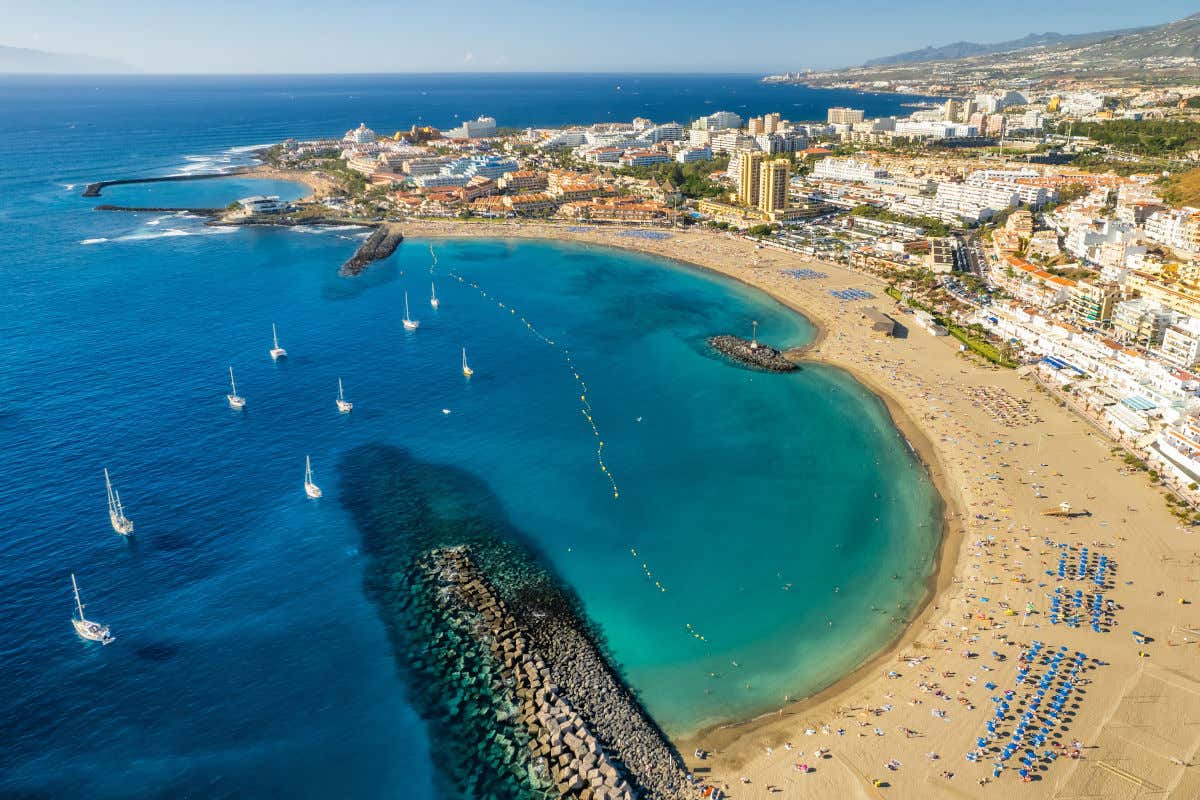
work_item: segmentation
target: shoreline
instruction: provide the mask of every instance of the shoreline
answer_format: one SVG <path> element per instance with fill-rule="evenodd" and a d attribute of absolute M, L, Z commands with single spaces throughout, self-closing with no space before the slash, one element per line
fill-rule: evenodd
<path fill-rule="evenodd" d="M 897 633 L 845 675 L 808 696 L 783 706 L 783 716 L 802 713 L 857 688 L 875 667 L 899 657 L 904 648 L 913 642 L 938 608 L 935 599 L 952 584 L 963 535 L 961 524 L 963 503 L 960 495 L 947 483 L 945 470 L 929 436 L 885 386 L 852 365 L 822 356 L 819 349 L 829 336 L 830 322 L 819 313 L 794 303 L 791 299 L 714 266 L 658 253 L 652 247 L 636 246 L 641 240 L 636 238 L 625 244 L 549 234 L 554 226 L 540 225 L 532 235 L 527 224 L 486 223 L 423 222 L 399 224 L 417 238 L 508 238 L 535 239 L 616 248 L 663 258 L 688 268 L 720 275 L 764 294 L 810 322 L 815 332 L 810 341 L 787 351 L 799 355 L 798 364 L 813 363 L 842 371 L 882 403 L 892 424 L 929 477 L 941 502 L 941 531 L 931 571 L 924 582 L 925 588 L 911 617 Z M 720 748 L 779 719 L 777 710 L 745 718 L 712 723 L 672 741 L 683 752 L 689 752 L 704 743 L 706 749 Z M 424 231 L 427 225 L 450 228 L 438 233 Z M 597 228 L 602 233 L 616 233 L 627 228 Z"/>
<path fill-rule="evenodd" d="M 810 696 L 746 719 L 723 722 L 671 736 L 691 772 L 735 800 L 796 795 L 874 800 L 886 797 L 944 800 L 991 796 L 994 781 L 1036 800 L 1086 795 L 1097 800 L 1126 800 L 1132 781 L 1168 786 L 1165 797 L 1200 797 L 1200 773 L 1186 767 L 1200 751 L 1200 678 L 1195 677 L 1200 645 L 1192 604 L 1200 553 L 1192 530 L 1181 528 L 1146 475 L 1126 468 L 1107 441 L 1017 372 L 993 368 L 947 339 L 912 330 L 906 337 L 880 338 L 862 313 L 871 306 L 890 314 L 898 308 L 882 279 L 733 236 L 695 229 L 673 229 L 662 239 L 620 235 L 629 228 L 557 225 L 539 222 L 461 222 L 448 220 L 401 222 L 407 236 L 418 238 L 544 239 L 644 253 L 747 284 L 809 320 L 815 334 L 795 357 L 840 370 L 878 398 L 932 481 L 942 501 L 942 535 L 923 596 L 870 656 Z M 984 737 L 998 688 L 1019 694 L 1018 666 L 1034 641 L 1092 658 L 1087 689 L 1074 696 L 1069 730 L 1060 731 L 1058 759 L 1043 759 L 1032 781 L 1022 782 L 1014 762 L 995 777 L 992 764 L 1014 722 L 1001 721 L 994 739 Z M 1099 630 L 1058 618 L 1050 599 L 1058 591 L 1084 590 L 1113 603 Z M 1072 575 L 1054 579 L 1056 562 L 1080 558 L 1084 546 L 1118 564 L 1119 574 L 1099 587 Z M 1132 746 L 1126 732 L 1150 719 L 1155 746 Z M 1046 515 L 1066 501 L 1091 513 L 1067 520 Z M 850 288 L 865 290 L 876 299 L 849 303 L 833 293 Z M 818 266 L 824 278 L 800 281 L 790 270 Z M 1133 628 L 1147 633 L 1153 645 L 1129 640 Z M 962 756 L 981 748 L 974 764 Z"/>

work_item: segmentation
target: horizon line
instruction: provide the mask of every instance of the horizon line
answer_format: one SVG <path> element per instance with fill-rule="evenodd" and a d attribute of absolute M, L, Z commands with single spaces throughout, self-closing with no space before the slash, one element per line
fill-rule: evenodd
<path fill-rule="evenodd" d="M 709 75 L 764 76 L 780 73 L 763 70 L 673 70 L 621 71 L 612 69 L 594 70 L 530 70 L 515 69 L 486 71 L 476 70 L 448 70 L 376 71 L 307 71 L 285 72 L 199 72 L 99 71 L 77 72 L 43 71 L 0 71 L 0 78 L 17 77 L 289 77 L 356 76 L 421 75 L 609 75 L 631 76 L 656 75 Z M 824 71 L 808 68 L 782 71 L 790 72 Z"/>

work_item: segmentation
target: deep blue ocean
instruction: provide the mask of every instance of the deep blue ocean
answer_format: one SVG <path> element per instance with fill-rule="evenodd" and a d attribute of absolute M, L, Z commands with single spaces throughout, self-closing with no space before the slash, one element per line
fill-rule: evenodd
<path fill-rule="evenodd" d="M 297 185 L 240 179 L 107 189 L 103 202 L 79 197 L 84 182 L 244 164 L 249 147 L 285 138 L 337 135 L 363 121 L 380 132 L 489 114 L 510 127 L 626 119 L 687 120 L 719 109 L 819 119 L 832 104 L 895 114 L 909 98 L 762 85 L 753 76 L 510 75 L 223 78 L 0 78 L 0 512 L 8 523 L 0 545 L 0 587 L 6 634 L 0 638 L 0 797 L 429 797 L 453 793 L 435 772 L 428 729 L 411 703 L 404 665 L 387 638 L 384 609 L 364 589 L 366 562 L 354 512 L 362 497 L 364 453 L 403 451 L 413 464 L 448 465 L 478 480 L 481 508 L 506 519 L 579 597 L 625 676 L 658 721 L 673 734 L 778 707 L 839 677 L 891 637 L 920 598 L 937 547 L 939 506 L 934 490 L 877 399 L 839 371 L 813 366 L 788 376 L 748 372 L 712 356 L 703 338 L 758 323 L 762 339 L 797 346 L 813 335 L 809 323 L 756 291 L 677 264 L 568 242 L 433 241 L 438 263 L 431 277 L 430 241 L 412 240 L 356 280 L 336 275 L 363 235 L 354 229 L 215 229 L 185 215 L 94 212 L 95 203 L 219 205 L 249 194 L 302 194 Z M 107 648 L 79 640 L 70 628 L 74 571 L 90 616 L 111 625 L 117 640 Z M 108 527 L 102 469 L 108 467 L 137 530 L 127 542 Z M 325 497 L 309 502 L 300 486 L 308 454 Z M 225 403 L 229 365 L 248 406 L 238 413 Z M 290 357 L 275 364 L 267 354 L 273 322 Z M 333 405 L 339 376 L 356 408 L 340 416 Z M 400 325 L 406 289 L 420 330 L 407 334 Z M 463 346 L 476 373 L 467 381 L 459 369 Z M 597 433 L 581 412 L 582 379 Z M 441 309 L 429 307 L 430 279 L 436 280 Z"/>

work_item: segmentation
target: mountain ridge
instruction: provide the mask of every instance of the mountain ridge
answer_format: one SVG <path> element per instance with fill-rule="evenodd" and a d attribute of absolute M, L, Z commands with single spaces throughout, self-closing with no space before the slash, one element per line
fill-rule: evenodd
<path fill-rule="evenodd" d="M 0 45 L 0 74 L 73 74 L 132 73 L 139 72 L 134 67 L 116 60 L 83 54 L 62 53 L 19 47 Z"/>
<path fill-rule="evenodd" d="M 952 60 L 977 56 L 1006 53 L 1038 47 L 1071 46 L 1080 47 L 1116 37 L 1148 31 L 1158 26 L 1146 26 L 1082 34 L 1061 34 L 1056 32 L 1032 33 L 1018 39 L 990 44 L 962 41 L 936 47 L 929 46 L 919 49 L 873 59 L 863 62 L 862 67 L 894 66 L 905 64 Z"/>

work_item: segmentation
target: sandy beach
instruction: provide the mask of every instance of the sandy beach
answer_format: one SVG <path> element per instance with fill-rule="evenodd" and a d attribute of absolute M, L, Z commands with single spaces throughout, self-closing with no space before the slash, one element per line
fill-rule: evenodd
<path fill-rule="evenodd" d="M 298 202 L 315 202 L 334 193 L 337 188 L 337 183 L 332 179 L 315 171 L 307 170 L 284 169 L 263 164 L 259 164 L 244 172 L 236 173 L 236 177 L 270 180 L 281 180 L 302 183 L 310 189 L 311 193 L 298 200 Z"/>
<path fill-rule="evenodd" d="M 1195 531 L 1180 527 L 1145 474 L 1128 470 L 1111 451 L 1111 444 L 1016 371 L 997 369 L 961 354 L 956 339 L 929 335 L 898 309 L 879 279 L 723 234 L 682 229 L 661 240 L 620 235 L 620 230 L 535 223 L 403 222 L 406 236 L 550 238 L 647 252 L 722 273 L 768 293 L 808 317 L 821 331 L 803 357 L 844 369 L 885 400 L 896 423 L 924 461 L 945 501 L 945 536 L 926 602 L 911 620 L 897 623 L 896 639 L 859 669 L 821 692 L 755 720 L 718 726 L 676 743 L 695 773 L 735 797 L 995 797 L 1007 788 L 1027 797 L 1200 798 L 1200 768 L 1191 766 L 1200 746 L 1200 613 L 1196 610 L 1200 555 Z M 879 339 L 862 319 L 862 310 L 872 306 L 894 317 L 908 332 L 897 338 Z M 1032 727 L 997 778 L 993 767 L 1025 711 Z M 1017 774 L 1032 734 L 1048 724 L 1027 781 Z M 829 293 L 846 287 L 867 290 L 876 299 L 844 302 Z M 1051 723 L 1035 682 L 1061 701 Z M 816 269 L 828 277 L 802 280 L 785 273 L 796 268 Z M 1051 598 L 1058 587 L 1063 605 L 1052 620 Z M 1045 516 L 1069 502 L 1073 517 Z M 1064 648 L 1062 666 L 1048 655 Z"/>

